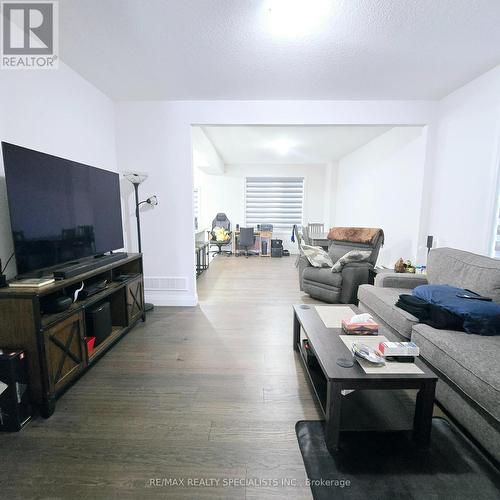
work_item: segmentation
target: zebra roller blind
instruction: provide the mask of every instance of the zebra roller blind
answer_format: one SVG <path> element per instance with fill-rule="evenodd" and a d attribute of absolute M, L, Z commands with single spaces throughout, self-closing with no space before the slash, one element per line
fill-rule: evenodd
<path fill-rule="evenodd" d="M 246 224 L 250 226 L 254 226 L 258 224 L 273 224 L 274 229 L 291 229 L 294 224 L 301 225 L 303 217 L 304 181 L 304 177 L 246 177 L 246 204 L 245 208 Z"/>

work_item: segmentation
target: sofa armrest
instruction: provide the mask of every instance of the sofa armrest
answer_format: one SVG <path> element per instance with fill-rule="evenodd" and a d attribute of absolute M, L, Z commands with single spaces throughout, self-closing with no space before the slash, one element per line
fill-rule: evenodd
<path fill-rule="evenodd" d="M 304 255 L 300 255 L 298 262 L 299 280 L 299 285 L 301 292 L 303 289 L 303 273 L 306 268 L 311 266 L 310 262 L 309 261 Z"/>
<path fill-rule="evenodd" d="M 386 272 L 378 273 L 375 279 L 375 286 L 387 288 L 401 288 L 410 290 L 420 285 L 424 285 L 428 284 L 426 276 L 421 274 L 404 273 Z"/>
<path fill-rule="evenodd" d="M 342 267 L 342 271 L 346 269 L 353 268 L 363 268 L 372 270 L 374 267 L 372 263 L 366 261 L 363 261 L 359 262 L 351 262 L 346 264 Z"/>
<path fill-rule="evenodd" d="M 368 262 L 354 262 L 345 265 L 342 270 L 342 284 L 341 289 L 340 302 L 346 304 L 357 304 L 357 297 L 358 289 L 360 285 L 369 283 L 370 277 L 370 272 L 373 268 L 372 264 Z"/>

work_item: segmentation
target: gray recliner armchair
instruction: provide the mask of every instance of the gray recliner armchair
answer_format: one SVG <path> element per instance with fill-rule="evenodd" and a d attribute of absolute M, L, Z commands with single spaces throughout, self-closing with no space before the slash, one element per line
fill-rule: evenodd
<path fill-rule="evenodd" d="M 299 261 L 299 275 L 300 289 L 314 298 L 329 303 L 357 304 L 358 286 L 369 283 L 371 278 L 370 273 L 374 268 L 379 252 L 384 240 L 384 235 L 381 229 L 371 244 L 360 243 L 352 241 L 343 241 L 331 240 L 328 252 L 334 263 L 341 257 L 351 250 L 370 250 L 371 254 L 368 261 L 349 263 L 344 266 L 341 272 L 332 272 L 330 268 L 318 268 L 311 266 L 307 258 L 301 254 Z"/>

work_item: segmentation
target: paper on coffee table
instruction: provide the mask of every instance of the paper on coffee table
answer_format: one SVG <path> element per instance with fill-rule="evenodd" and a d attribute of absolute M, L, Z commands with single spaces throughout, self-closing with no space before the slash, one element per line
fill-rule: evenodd
<path fill-rule="evenodd" d="M 342 320 L 346 319 L 350 319 L 355 313 L 350 307 L 346 306 L 315 306 L 317 312 L 324 324 L 328 328 L 342 328 Z"/>
<path fill-rule="evenodd" d="M 356 358 L 357 361 L 367 374 L 423 374 L 424 372 L 414 363 L 404 363 L 392 361 L 386 361 L 385 365 L 379 366 L 374 365 L 363 359 Z M 362 336 L 340 335 L 341 339 L 350 351 L 353 343 L 358 342 L 378 350 L 379 343 L 388 341 L 385 336 Z"/>

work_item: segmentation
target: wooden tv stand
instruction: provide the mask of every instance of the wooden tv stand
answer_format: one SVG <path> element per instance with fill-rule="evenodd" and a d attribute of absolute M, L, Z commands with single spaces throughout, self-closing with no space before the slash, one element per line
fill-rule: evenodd
<path fill-rule="evenodd" d="M 142 254 L 130 254 L 125 258 L 74 277 L 56 282 L 38 289 L 0 288 L 0 348 L 24 349 L 27 353 L 31 401 L 38 407 L 41 414 L 46 418 L 54 413 L 57 397 L 61 394 L 119 339 L 133 327 L 139 319 L 145 320 Z M 87 351 L 86 332 L 86 309 L 104 302 L 109 302 L 112 316 L 112 333 L 96 347 L 90 356 Z M 53 314 L 44 314 L 44 305 L 53 298 L 62 295 L 73 296 L 73 292 L 81 286 L 82 282 L 88 285 L 107 280 L 107 285 L 105 289 L 85 299 L 73 303 L 66 311 Z M 129 275 L 128 279 L 121 281 L 115 281 L 119 275 Z"/>

